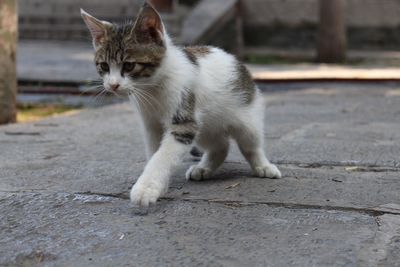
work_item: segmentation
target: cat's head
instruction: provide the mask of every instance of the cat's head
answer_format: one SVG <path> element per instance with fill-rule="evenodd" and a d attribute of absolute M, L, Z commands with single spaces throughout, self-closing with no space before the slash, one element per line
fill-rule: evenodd
<path fill-rule="evenodd" d="M 166 52 L 166 35 L 163 23 L 159 14 L 151 5 L 145 2 L 139 14 L 135 23 L 127 23 L 122 25 L 112 24 L 108 22 L 99 20 L 85 12 L 81 8 L 81 14 L 85 22 L 91 33 L 95 50 L 95 62 L 98 73 L 102 77 L 105 90 L 126 93 L 134 89 L 132 87 L 148 84 L 160 66 Z"/>

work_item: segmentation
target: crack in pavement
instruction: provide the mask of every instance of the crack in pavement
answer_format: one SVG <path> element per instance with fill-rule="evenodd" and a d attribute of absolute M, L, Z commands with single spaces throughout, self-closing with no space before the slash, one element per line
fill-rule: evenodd
<path fill-rule="evenodd" d="M 400 172 L 400 164 L 396 163 L 394 167 L 385 165 L 368 164 L 368 163 L 363 164 L 351 162 L 342 162 L 326 161 L 315 163 L 307 163 L 291 161 L 281 161 L 270 161 L 273 163 L 279 165 L 284 165 L 293 166 L 301 168 L 312 168 L 335 167 L 357 167 L 359 172 Z"/>
<path fill-rule="evenodd" d="M 120 199 L 126 200 L 130 198 L 129 197 L 127 194 L 121 193 L 107 193 L 95 192 L 88 191 L 84 192 L 76 192 L 72 194 L 77 195 L 86 195 L 91 196 L 108 197 Z"/>
<path fill-rule="evenodd" d="M 367 267 L 372 266 L 381 266 L 383 262 L 387 257 L 388 251 L 388 247 L 392 241 L 392 239 L 398 235 L 400 231 L 400 221 L 397 216 L 386 214 L 376 218 L 376 220 L 378 227 L 376 230 L 374 237 L 371 241 L 365 243 L 361 248 L 358 254 L 359 254 L 360 266 L 365 266 Z"/>
<path fill-rule="evenodd" d="M 369 208 L 354 207 L 338 206 L 307 204 L 284 202 L 251 201 L 245 201 L 229 200 L 217 199 L 195 198 L 188 198 L 166 197 L 161 197 L 159 201 L 183 201 L 195 203 L 200 202 L 214 203 L 221 204 L 232 207 L 238 207 L 260 205 L 266 205 L 272 207 L 278 207 L 294 209 L 312 209 L 328 211 L 336 211 L 355 212 L 370 215 L 376 217 L 381 216 L 386 214 L 393 215 L 400 215 L 400 210 L 389 210 L 383 207 Z M 110 193 L 88 192 L 78 192 L 74 194 L 116 198 L 125 200 L 129 200 L 129 196 L 124 193 Z M 378 226 L 379 224 L 378 220 L 377 222 Z"/>
<path fill-rule="evenodd" d="M 339 162 L 329 161 L 317 163 L 305 163 L 293 161 L 281 161 L 272 161 L 270 162 L 279 166 L 292 166 L 304 169 L 315 169 L 327 167 L 338 167 L 336 168 L 345 167 L 352 167 L 356 168 L 351 172 L 400 172 L 400 165 L 396 163 L 395 167 L 382 165 L 370 164 L 359 164 L 352 162 Z M 235 161 L 225 161 L 225 163 L 231 164 L 244 165 L 249 165 L 245 162 Z M 189 161 L 184 161 L 187 162 Z"/>
<path fill-rule="evenodd" d="M 381 207 L 364 208 L 360 207 L 338 206 L 328 205 L 306 204 L 289 202 L 279 202 L 257 201 L 244 201 L 234 200 L 218 199 L 196 198 L 163 197 L 158 200 L 161 201 L 184 201 L 194 203 L 204 202 L 211 203 L 221 204 L 232 207 L 240 207 L 260 205 L 266 205 L 272 207 L 279 207 L 293 209 L 311 209 L 329 211 L 336 211 L 355 212 L 370 215 L 376 217 L 381 216 L 386 214 L 393 215 L 400 215 L 400 210 L 390 209 L 383 206 Z M 52 192 L 61 194 L 77 195 L 90 196 L 107 197 L 124 200 L 129 200 L 128 194 L 124 193 L 109 193 L 85 191 L 86 192 L 76 192 L 72 193 L 64 192 Z M 15 194 L 26 193 L 44 193 L 42 192 L 30 192 L 0 191 L 0 192 L 5 193 Z M 377 222 L 378 226 L 379 224 L 378 220 Z"/>
<path fill-rule="evenodd" d="M 179 197 L 171 196 L 173 197 L 162 197 L 159 202 L 173 202 L 177 203 L 182 202 L 218 204 L 223 205 L 227 208 L 235 209 L 244 207 L 264 205 L 274 208 L 278 208 L 302 210 L 313 210 L 329 212 L 330 211 L 353 213 L 367 215 L 373 218 L 377 228 L 373 239 L 364 242 L 359 251 L 359 259 L 363 264 L 363 266 L 375 266 L 386 258 L 388 254 L 389 244 L 400 228 L 400 209 L 396 209 L 397 205 L 393 210 L 384 209 L 385 207 L 368 208 L 335 206 L 281 202 L 255 201 L 243 201 L 220 199 L 215 199 Z M 81 201 L 84 203 L 97 203 L 101 204 L 107 202 L 112 201 L 112 199 L 128 201 L 130 197 L 124 193 L 109 193 L 86 191 L 84 192 L 76 192 L 72 193 L 58 192 L 55 194 L 63 194 L 73 196 L 73 200 Z M 151 214 L 152 207 L 144 208 L 135 211 L 136 207 L 132 207 L 135 214 L 142 216 Z M 31 192 L 34 194 L 43 194 L 43 192 Z M 27 192 L 18 192 L 21 194 L 27 194 Z M 103 198 L 111 198 L 109 201 Z M 370 255 L 375 255 L 371 259 Z"/>
<path fill-rule="evenodd" d="M 380 207 L 374 208 L 348 207 L 323 205 L 308 204 L 277 202 L 255 201 L 248 201 L 250 202 L 243 201 L 227 200 L 217 199 L 187 198 L 183 198 L 179 200 L 181 200 L 195 203 L 196 202 L 202 202 L 215 203 L 222 204 L 230 206 L 236 206 L 238 207 L 243 206 L 262 205 L 266 205 L 272 207 L 280 207 L 294 209 L 312 209 L 330 211 L 340 211 L 355 212 L 370 215 L 375 217 L 380 216 L 387 214 L 394 215 L 400 215 L 400 211 L 391 211 L 386 209 L 378 208 Z M 162 200 L 169 200 L 172 198 L 162 198 Z"/>

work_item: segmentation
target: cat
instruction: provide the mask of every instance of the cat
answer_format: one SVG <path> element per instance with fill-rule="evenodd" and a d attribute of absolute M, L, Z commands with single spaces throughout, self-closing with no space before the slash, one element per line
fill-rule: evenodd
<path fill-rule="evenodd" d="M 102 78 L 105 89 L 118 94 L 127 94 L 132 98 L 140 113 L 145 140 L 146 153 L 148 160 L 143 172 L 131 189 L 130 198 L 135 205 L 144 206 L 155 203 L 168 189 L 171 172 L 180 162 L 182 158 L 194 145 L 204 151 L 201 161 L 196 165 L 190 167 L 186 173 L 186 179 L 201 180 L 210 178 L 212 174 L 224 161 L 227 156 L 231 139 L 235 140 L 256 176 L 268 178 L 282 178 L 279 169 L 266 158 L 263 148 L 263 103 L 261 95 L 248 70 L 233 56 L 218 48 L 207 46 L 179 47 L 173 44 L 158 13 L 151 4 L 145 2 L 141 9 L 135 22 L 118 25 L 96 19 L 81 9 L 81 14 L 92 35 L 95 52 L 95 62 L 98 73 Z"/>

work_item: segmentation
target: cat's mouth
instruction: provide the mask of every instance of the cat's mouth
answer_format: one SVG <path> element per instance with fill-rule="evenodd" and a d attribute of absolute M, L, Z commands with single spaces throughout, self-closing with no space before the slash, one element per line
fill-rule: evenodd
<path fill-rule="evenodd" d="M 116 96 L 121 97 L 126 97 L 130 95 L 130 90 L 126 89 L 122 87 L 116 88 L 106 87 L 106 91 Z"/>

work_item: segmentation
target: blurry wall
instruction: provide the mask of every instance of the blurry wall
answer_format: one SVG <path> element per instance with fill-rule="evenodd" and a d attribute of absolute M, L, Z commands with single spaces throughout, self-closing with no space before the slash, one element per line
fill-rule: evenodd
<path fill-rule="evenodd" d="M 130 14 L 135 14 L 139 7 L 137 1 L 125 0 L 112 1 L 108 0 L 19 0 L 19 16 L 20 38 L 47 39 L 84 39 L 88 37 L 88 32 L 84 25 L 80 16 L 80 7 L 84 8 L 89 13 L 95 14 L 103 19 L 115 20 L 121 17 L 129 17 Z"/>
<path fill-rule="evenodd" d="M 296 25 L 304 23 L 318 23 L 318 0 L 244 0 L 246 20 L 246 24 L 251 25 L 268 25 L 279 22 L 283 24 Z M 347 22 L 350 27 L 358 26 L 363 27 L 391 27 L 400 25 L 400 0 L 347 0 Z"/>
<path fill-rule="evenodd" d="M 83 8 L 89 12 L 103 19 L 117 22 L 135 16 L 143 0 L 19 0 L 20 39 L 64 39 L 83 40 L 88 39 L 88 33 L 80 17 L 79 8 Z M 261 45 L 266 46 L 306 48 L 314 46 L 318 19 L 318 0 L 243 0 L 245 19 L 245 43 L 251 47 Z M 349 46 L 356 48 L 400 48 L 400 0 L 347 0 L 347 19 L 349 27 Z M 181 9 L 178 16 L 163 14 L 167 26 L 172 35 L 178 37 L 180 28 L 181 17 L 187 14 L 187 9 Z M 193 5 L 199 0 L 180 0 L 181 3 Z"/>
<path fill-rule="evenodd" d="M 245 23 L 245 37 L 247 45 L 264 45 L 280 47 L 312 47 L 315 43 L 315 37 L 318 20 L 318 0 L 243 0 L 244 5 Z M 347 4 L 347 19 L 349 43 L 350 48 L 396 48 L 400 47 L 400 0 L 346 0 Z"/>
<path fill-rule="evenodd" d="M 85 40 L 89 38 L 88 32 L 80 16 L 80 8 L 84 9 L 91 14 L 103 20 L 107 20 L 115 22 L 122 22 L 129 18 L 134 19 L 143 1 L 133 0 L 40 0 L 18 0 L 19 6 L 19 22 L 20 38 L 25 39 L 47 39 L 70 40 Z M 178 22 L 176 17 L 163 14 L 165 20 L 172 32 L 176 33 L 179 29 L 177 24 Z"/>

